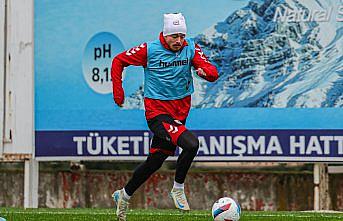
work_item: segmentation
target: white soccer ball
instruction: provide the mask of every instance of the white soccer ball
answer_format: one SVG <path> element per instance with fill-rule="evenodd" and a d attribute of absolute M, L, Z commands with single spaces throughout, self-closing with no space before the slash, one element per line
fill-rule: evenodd
<path fill-rule="evenodd" d="M 212 216 L 215 221 L 238 221 L 240 218 L 241 212 L 241 208 L 239 204 L 236 201 L 229 197 L 223 197 L 218 200 L 213 204 L 212 211 Z"/>

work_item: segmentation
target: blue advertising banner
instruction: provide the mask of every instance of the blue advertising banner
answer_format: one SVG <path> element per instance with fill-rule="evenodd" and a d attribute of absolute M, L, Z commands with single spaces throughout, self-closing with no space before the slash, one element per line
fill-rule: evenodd
<path fill-rule="evenodd" d="M 213 130 L 209 131 L 203 130 L 198 131 L 194 131 L 198 137 L 200 145 L 197 157 L 196 156 L 195 161 L 294 161 L 311 162 L 315 161 L 320 162 L 333 162 L 342 161 L 343 153 L 343 137 L 340 130 L 234 130 Z M 149 152 L 149 148 L 151 135 L 148 131 L 48 131 L 40 132 L 36 133 L 37 138 L 40 142 L 37 145 L 36 157 L 49 157 L 67 159 L 71 156 L 81 156 L 85 159 L 112 159 L 112 156 L 123 160 L 144 159 Z M 178 156 L 181 150 L 178 147 L 174 155 Z"/>
<path fill-rule="evenodd" d="M 300 161 L 343 162 L 342 151 L 343 123 L 343 13 L 341 1 L 329 0 L 308 1 L 302 0 L 272 1 L 250 0 L 218 0 L 214 2 L 204 1 L 178 0 L 169 2 L 122 0 L 81 0 L 67 1 L 35 0 L 35 6 L 35 128 L 36 132 L 35 155 L 38 160 L 92 159 L 97 160 L 142 160 L 147 155 L 152 134 L 148 130 L 144 114 L 143 67 L 128 66 L 123 72 L 123 86 L 125 93 L 125 102 L 122 108 L 117 107 L 113 101 L 111 75 L 111 61 L 118 53 L 157 39 L 163 25 L 163 13 L 182 12 L 186 19 L 188 34 L 203 50 L 211 62 L 217 66 L 220 75 L 218 80 L 212 83 L 203 80 L 194 74 L 194 92 L 192 96 L 192 106 L 186 126 L 198 135 L 200 147 L 196 161 Z"/>

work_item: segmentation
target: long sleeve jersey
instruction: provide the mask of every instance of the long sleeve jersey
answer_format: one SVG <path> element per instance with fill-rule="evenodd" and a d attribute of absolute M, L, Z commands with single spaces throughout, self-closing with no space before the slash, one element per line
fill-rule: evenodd
<path fill-rule="evenodd" d="M 157 86 L 147 77 L 147 73 L 155 56 L 160 56 L 159 52 L 153 54 L 155 49 L 148 43 L 144 43 L 132 48 L 117 55 L 112 62 L 111 74 L 113 86 L 113 93 L 114 99 L 117 104 L 122 104 L 124 101 L 124 92 L 122 86 L 122 73 L 124 68 L 130 65 L 141 66 L 145 69 L 145 85 L 148 89 L 145 88 L 146 92 L 144 97 L 145 113 L 147 120 L 151 119 L 160 114 L 169 114 L 174 118 L 180 120 L 185 120 L 189 112 L 191 104 L 191 98 L 190 93 L 194 92 L 187 88 L 188 92 L 183 94 L 179 97 L 168 99 L 168 90 L 164 93 L 159 91 L 166 89 L 167 86 L 171 85 L 170 90 L 180 85 L 180 81 L 173 84 L 170 84 L 173 82 L 166 82 L 160 89 L 156 89 Z M 169 62 L 157 61 L 158 65 L 162 66 L 162 68 L 177 68 L 172 65 L 184 64 L 188 63 L 197 70 L 200 68 L 205 72 L 197 72 L 199 76 L 210 82 L 215 81 L 218 77 L 218 72 L 215 66 L 210 63 L 202 51 L 199 45 L 193 43 L 194 47 L 193 54 L 190 61 L 186 60 L 174 61 L 174 63 Z M 171 52 L 171 51 L 161 32 L 159 37 L 159 41 L 157 44 Z M 184 51 L 191 41 L 186 39 L 183 44 L 180 52 Z M 177 76 L 166 76 L 165 78 L 169 81 L 174 81 Z M 161 93 L 159 95 L 154 95 L 154 90 Z M 156 76 L 157 71 L 153 76 L 158 80 L 158 76 Z M 149 69 L 154 70 L 154 67 Z"/>

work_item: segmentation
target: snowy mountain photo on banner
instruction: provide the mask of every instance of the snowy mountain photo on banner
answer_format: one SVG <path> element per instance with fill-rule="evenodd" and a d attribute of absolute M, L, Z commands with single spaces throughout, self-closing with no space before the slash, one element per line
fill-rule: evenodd
<path fill-rule="evenodd" d="M 246 6 L 237 10 L 225 19 L 214 24 L 203 32 L 196 35 L 195 40 L 209 57 L 217 66 L 221 76 L 216 83 L 209 83 L 199 78 L 194 77 L 195 91 L 192 98 L 192 108 L 260 107 L 293 108 L 343 107 L 343 41 L 342 37 L 343 29 L 343 18 L 342 1 L 336 0 L 299 1 L 294 0 L 254 0 L 248 2 Z M 126 100 L 125 109 L 143 109 L 143 85 Z"/>

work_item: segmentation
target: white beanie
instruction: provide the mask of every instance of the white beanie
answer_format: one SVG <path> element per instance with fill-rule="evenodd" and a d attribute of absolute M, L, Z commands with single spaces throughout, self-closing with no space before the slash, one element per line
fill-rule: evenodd
<path fill-rule="evenodd" d="M 168 14 L 164 14 L 164 19 L 163 36 L 165 36 L 173 34 L 181 33 L 186 35 L 187 29 L 185 20 L 184 16 L 180 13 L 172 13 Z"/>

